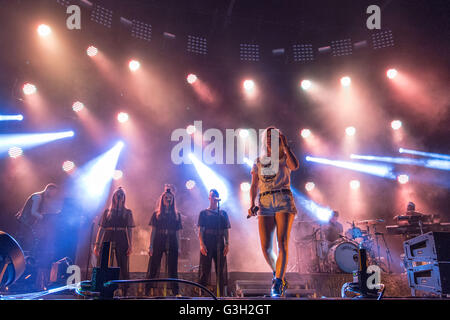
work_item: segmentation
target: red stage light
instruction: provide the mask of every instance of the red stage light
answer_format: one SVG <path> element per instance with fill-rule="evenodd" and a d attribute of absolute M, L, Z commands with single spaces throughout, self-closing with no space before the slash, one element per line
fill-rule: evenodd
<path fill-rule="evenodd" d="M 123 172 L 120 170 L 115 170 L 113 174 L 113 179 L 116 180 L 120 180 L 123 176 Z"/>
<path fill-rule="evenodd" d="M 9 156 L 14 159 L 19 157 L 23 155 L 23 150 L 19 147 L 11 147 L 8 151 Z"/>
<path fill-rule="evenodd" d="M 197 77 L 195 74 L 189 74 L 187 77 L 187 82 L 190 84 L 192 84 L 196 82 L 198 78 Z"/>
<path fill-rule="evenodd" d="M 117 119 L 120 123 L 124 123 L 128 121 L 129 120 L 129 116 L 128 113 L 122 112 L 121 112 L 117 115 Z"/>
<path fill-rule="evenodd" d="M 386 76 L 390 79 L 391 79 L 395 78 L 398 73 L 396 69 L 389 69 L 386 74 L 388 75 Z"/>
<path fill-rule="evenodd" d="M 342 86 L 346 87 L 350 86 L 351 82 L 351 78 L 347 76 L 343 77 L 342 77 L 340 81 Z"/>
<path fill-rule="evenodd" d="M 189 191 L 190 190 L 194 188 L 196 184 L 195 181 L 191 180 L 188 180 L 186 183 L 186 187 Z"/>
<path fill-rule="evenodd" d="M 42 24 L 38 26 L 37 31 L 40 37 L 46 37 L 50 35 L 52 31 L 50 27 L 49 26 L 45 24 Z"/>
<path fill-rule="evenodd" d="M 94 46 L 89 46 L 86 51 L 87 55 L 91 57 L 93 57 L 97 55 L 98 53 L 98 49 Z"/>
<path fill-rule="evenodd" d="M 405 184 L 409 182 L 409 176 L 405 174 L 402 174 L 398 176 L 397 179 L 400 184 Z"/>
<path fill-rule="evenodd" d="M 34 85 L 30 83 L 25 83 L 23 87 L 23 93 L 26 95 L 30 95 L 36 93 L 37 90 L 35 85 Z"/>
<path fill-rule="evenodd" d="M 70 161 L 65 161 L 62 166 L 63 171 L 67 172 L 71 172 L 75 167 L 75 166 L 74 162 Z"/>
<path fill-rule="evenodd" d="M 252 80 L 246 80 L 243 82 L 243 86 L 246 91 L 252 91 L 255 87 L 255 82 Z"/>
<path fill-rule="evenodd" d="M 393 130 L 397 130 L 401 128 L 402 126 L 402 122 L 399 120 L 395 120 L 391 122 L 391 126 Z"/>
<path fill-rule="evenodd" d="M 311 130 L 307 129 L 302 129 L 301 132 L 301 136 L 306 139 L 307 138 L 311 136 Z"/>
<path fill-rule="evenodd" d="M 77 101 L 73 103 L 72 108 L 74 112 L 79 112 L 84 108 L 84 104 L 79 101 Z"/>
<path fill-rule="evenodd" d="M 315 184 L 312 182 L 307 182 L 305 185 L 305 189 L 309 192 L 313 190 L 315 188 Z"/>
<path fill-rule="evenodd" d="M 129 69 L 133 72 L 137 71 L 140 67 L 140 62 L 136 60 L 131 60 L 129 63 Z"/>

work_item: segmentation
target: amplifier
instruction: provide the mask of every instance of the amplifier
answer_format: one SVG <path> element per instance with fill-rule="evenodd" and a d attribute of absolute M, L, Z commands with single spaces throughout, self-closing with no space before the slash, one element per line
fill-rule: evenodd
<path fill-rule="evenodd" d="M 407 260 L 418 261 L 446 261 L 450 262 L 450 232 L 429 232 L 404 242 L 403 246 L 404 246 L 405 257 Z"/>
<path fill-rule="evenodd" d="M 450 262 L 436 262 L 428 264 L 414 267 L 407 270 L 408 282 L 411 289 L 412 289 L 413 295 L 415 295 L 415 290 L 417 290 L 434 293 L 440 295 L 445 295 L 450 294 Z"/>

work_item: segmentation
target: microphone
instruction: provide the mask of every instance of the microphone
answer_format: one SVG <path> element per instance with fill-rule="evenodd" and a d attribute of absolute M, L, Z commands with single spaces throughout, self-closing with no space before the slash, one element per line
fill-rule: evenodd
<path fill-rule="evenodd" d="M 259 212 L 259 208 L 260 207 L 256 206 L 252 209 L 252 213 L 250 216 L 250 213 L 247 217 L 247 219 L 251 218 L 253 216 L 257 215 L 258 210 Z"/>

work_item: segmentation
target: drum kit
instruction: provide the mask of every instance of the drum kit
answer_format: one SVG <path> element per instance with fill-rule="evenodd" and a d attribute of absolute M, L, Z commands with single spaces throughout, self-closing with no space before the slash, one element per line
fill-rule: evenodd
<path fill-rule="evenodd" d="M 326 224 L 319 224 L 312 221 L 297 221 L 296 227 L 297 231 L 294 238 L 296 244 L 297 254 L 297 260 L 294 267 L 298 273 L 351 273 L 358 269 L 358 247 L 366 249 L 370 265 L 374 264 L 379 266 L 383 271 L 391 273 L 391 264 L 393 260 L 383 234 L 377 230 L 377 226 L 385 222 L 383 219 L 375 219 L 356 222 L 346 222 L 351 225 L 344 235 L 340 235 L 338 239 L 332 242 L 326 240 L 325 234 Z M 386 259 L 381 256 L 381 245 L 384 244 Z M 308 265 L 304 265 L 307 260 L 313 262 Z"/>

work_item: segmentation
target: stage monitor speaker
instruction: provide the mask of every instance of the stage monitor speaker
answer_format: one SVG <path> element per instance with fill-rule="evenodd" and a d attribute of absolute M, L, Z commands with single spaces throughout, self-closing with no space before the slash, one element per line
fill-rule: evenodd
<path fill-rule="evenodd" d="M 415 290 L 418 290 L 426 292 L 433 293 L 439 295 L 446 295 L 450 294 L 450 262 L 436 262 L 431 264 L 422 265 L 410 268 L 407 270 L 408 280 L 409 285 L 412 290 L 413 297 L 415 295 Z"/>
<path fill-rule="evenodd" d="M 405 259 L 416 262 L 417 261 L 430 261 L 450 262 L 450 232 L 428 232 L 404 242 Z"/>
<path fill-rule="evenodd" d="M 25 270 L 25 266 L 26 266 L 24 254 L 20 246 L 15 239 L 8 234 L 4 232 L 0 231 L 0 288 L 3 288 L 12 284 L 19 279 Z"/>

